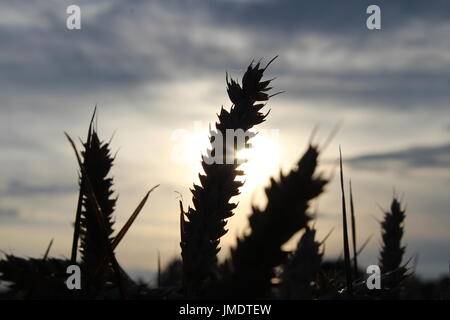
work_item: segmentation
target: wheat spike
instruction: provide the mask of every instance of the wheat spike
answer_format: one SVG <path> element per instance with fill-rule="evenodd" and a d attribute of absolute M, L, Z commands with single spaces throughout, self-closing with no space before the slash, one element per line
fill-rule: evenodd
<path fill-rule="evenodd" d="M 181 242 L 183 265 L 183 278 L 185 288 L 189 296 L 198 296 L 206 280 L 211 279 L 216 267 L 220 239 L 226 232 L 226 220 L 232 216 L 237 204 L 229 202 L 231 198 L 239 194 L 239 189 L 244 183 L 234 180 L 239 176 L 243 175 L 235 158 L 236 149 L 232 150 L 232 163 L 225 158 L 229 155 L 229 151 L 226 147 L 226 133 L 229 129 L 246 131 L 263 122 L 267 115 L 259 112 L 265 105 L 257 102 L 266 101 L 270 98 L 267 93 L 269 89 L 270 80 L 262 81 L 263 74 L 267 66 L 263 69 L 258 62 L 249 66 L 242 79 L 242 85 L 227 76 L 227 91 L 232 104 L 230 112 L 222 108 L 218 117 L 219 121 L 215 124 L 216 132 L 220 133 L 223 139 L 223 159 L 222 163 L 207 164 L 205 156 L 201 162 L 205 173 L 199 175 L 201 185 L 194 185 L 192 192 L 193 207 L 189 207 L 187 211 L 181 213 Z M 214 157 L 219 150 L 210 150 L 209 154 Z M 244 141 L 247 145 L 248 136 Z M 211 144 L 214 138 L 210 138 Z"/>
<path fill-rule="evenodd" d="M 274 268 L 282 263 L 286 257 L 286 253 L 281 248 L 294 234 L 306 226 L 311 217 L 307 212 L 310 201 L 320 195 L 327 182 L 321 175 L 315 173 L 318 159 L 318 151 L 316 147 L 310 146 L 298 163 L 298 166 L 286 175 L 280 174 L 279 180 L 271 179 L 271 184 L 266 190 L 267 204 L 264 210 L 260 210 L 255 207 L 249 218 L 250 230 L 249 234 L 239 239 L 236 248 L 232 249 L 231 256 L 222 267 L 222 279 L 216 283 L 212 290 L 217 297 L 228 298 L 264 298 L 270 295 L 271 281 L 274 275 Z"/>
<path fill-rule="evenodd" d="M 380 267 L 383 274 L 390 274 L 383 283 L 388 287 L 396 287 L 403 278 L 406 272 L 406 268 L 401 265 L 403 256 L 405 251 L 405 246 L 402 246 L 401 242 L 404 231 L 405 210 L 402 210 L 400 202 L 395 197 L 392 201 L 390 211 L 385 212 L 383 221 L 381 222 L 382 234 L 382 246 L 379 259 Z"/>
<path fill-rule="evenodd" d="M 322 260 L 322 253 L 320 249 L 321 244 L 315 240 L 316 230 L 308 226 L 299 241 L 296 249 L 284 267 L 282 277 L 282 283 L 280 291 L 280 295 L 282 299 L 298 299 L 302 300 L 314 298 L 314 291 L 315 281 L 319 271 Z"/>
<path fill-rule="evenodd" d="M 112 243 L 113 223 L 113 215 L 115 208 L 117 198 L 113 197 L 113 180 L 109 176 L 113 163 L 113 159 L 110 153 L 109 144 L 100 141 L 96 131 L 93 128 L 86 143 L 84 143 L 84 149 L 82 153 L 84 170 L 89 177 L 90 182 L 101 210 L 105 224 L 105 231 L 109 242 Z M 101 265 L 103 260 L 107 255 L 106 249 L 103 241 L 101 227 L 98 223 L 95 211 L 93 207 L 95 205 L 88 192 L 87 188 L 83 188 L 83 208 L 81 213 L 80 226 L 80 249 L 82 261 L 89 277 L 93 277 L 96 271 Z M 80 182 L 80 189 L 84 184 Z M 81 181 L 85 178 L 82 176 Z"/>

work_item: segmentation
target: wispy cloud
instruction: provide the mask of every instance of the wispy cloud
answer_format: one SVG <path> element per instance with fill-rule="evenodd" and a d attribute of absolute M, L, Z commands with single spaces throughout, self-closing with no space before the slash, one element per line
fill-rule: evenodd
<path fill-rule="evenodd" d="M 423 146 L 418 146 L 400 150 L 362 155 L 351 158 L 347 160 L 348 164 L 359 167 L 375 169 L 392 165 L 402 166 L 404 168 L 414 169 L 415 168 L 450 168 L 450 144 L 443 144 L 445 145 Z"/>
<path fill-rule="evenodd" d="M 57 183 L 44 185 L 40 184 L 31 184 L 27 182 L 14 179 L 8 182 L 5 189 L 1 194 L 5 196 L 16 197 L 28 197 L 36 195 L 50 195 L 48 196 L 64 193 L 75 192 L 77 187 L 73 184 L 65 184 Z"/>
<path fill-rule="evenodd" d="M 12 208 L 6 208 L 0 207 L 0 219 L 3 218 L 14 218 L 18 217 L 19 213 L 20 212 L 16 209 Z"/>

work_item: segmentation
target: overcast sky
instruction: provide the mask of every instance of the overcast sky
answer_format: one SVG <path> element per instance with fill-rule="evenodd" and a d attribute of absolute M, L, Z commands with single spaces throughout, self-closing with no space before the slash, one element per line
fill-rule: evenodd
<path fill-rule="evenodd" d="M 322 156 L 324 173 L 331 175 L 340 144 L 344 152 L 346 176 L 353 181 L 360 243 L 370 235 L 374 236 L 361 258 L 365 264 L 376 263 L 380 239 L 378 220 L 383 217 L 379 207 L 388 208 L 394 192 L 402 197 L 407 209 L 405 241 L 408 258 L 419 253 L 417 272 L 432 278 L 447 272 L 450 255 L 450 202 L 449 198 L 450 180 L 450 3 L 446 1 L 297 1 L 230 0 L 202 1 L 120 1 L 4 0 L 0 7 L 0 249 L 20 255 L 41 255 L 51 238 L 55 238 L 53 256 L 69 256 L 77 192 L 77 171 L 75 159 L 62 132 L 66 131 L 75 137 L 84 137 L 95 104 L 99 107 L 98 129 L 106 141 L 116 132 L 111 147 L 119 152 L 113 171 L 118 195 L 117 222 L 119 228 L 148 189 L 155 184 L 162 184 L 152 195 L 146 208 L 117 250 L 120 263 L 131 270 L 155 270 L 157 249 L 165 261 L 179 253 L 178 203 L 176 191 L 182 193 L 185 205 L 190 204 L 189 188 L 197 178 L 201 148 L 193 150 L 192 161 L 174 161 L 173 152 L 179 142 L 173 134 L 179 130 L 201 137 L 222 106 L 230 107 L 225 88 L 225 72 L 239 78 L 253 59 L 267 61 L 276 55 L 280 56 L 267 72 L 267 78 L 276 77 L 273 90 L 286 92 L 271 100 L 266 108 L 271 110 L 268 120 L 259 128 L 278 133 L 277 145 L 265 145 L 279 152 L 279 166 L 270 170 L 289 169 L 305 149 L 313 128 L 320 124 L 316 142 L 323 142 L 339 122 L 340 130 Z M 326 256 L 336 258 L 341 253 L 340 197 L 336 175 L 325 195 L 316 203 L 318 236 L 324 237 L 332 227 L 336 227 L 326 246 Z M 251 203 L 261 204 L 264 198 L 259 180 L 234 200 L 240 202 L 237 214 L 230 222 L 230 232 L 224 239 L 222 255 L 226 255 L 236 236 L 244 231 Z M 66 25 L 66 7 L 77 3 L 81 9 L 82 30 L 67 30 Z M 371 4 L 380 5 L 382 29 L 373 31 L 366 29 L 366 7 Z"/>

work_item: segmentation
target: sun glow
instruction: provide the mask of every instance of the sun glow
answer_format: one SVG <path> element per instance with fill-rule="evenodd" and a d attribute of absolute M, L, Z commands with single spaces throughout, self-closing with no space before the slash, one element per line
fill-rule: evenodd
<path fill-rule="evenodd" d="M 237 178 L 238 180 L 246 182 L 240 189 L 241 192 L 250 192 L 261 186 L 266 185 L 269 181 L 269 177 L 277 175 L 280 169 L 280 157 L 279 134 L 278 130 L 272 129 L 261 129 L 256 136 L 250 138 L 249 142 L 251 146 L 237 151 L 237 158 L 240 160 L 248 160 L 239 166 L 239 170 L 244 171 L 244 175 Z M 180 164 L 188 164 L 193 165 L 193 178 L 198 180 L 198 173 L 203 171 L 200 159 L 201 155 L 205 155 L 207 150 L 211 150 L 211 143 L 209 140 L 209 129 L 196 122 L 194 131 L 182 130 L 173 135 L 173 139 L 178 141 L 172 155 L 172 162 Z"/>
<path fill-rule="evenodd" d="M 261 132 L 255 137 L 250 140 L 252 148 L 248 148 L 238 151 L 238 159 L 247 159 L 247 161 L 240 166 L 240 169 L 244 171 L 245 175 L 240 180 L 246 181 L 244 185 L 241 189 L 241 191 L 251 191 L 260 186 L 266 185 L 271 177 L 277 174 L 280 169 L 280 151 L 277 131 L 271 131 L 270 134 L 267 132 Z"/>

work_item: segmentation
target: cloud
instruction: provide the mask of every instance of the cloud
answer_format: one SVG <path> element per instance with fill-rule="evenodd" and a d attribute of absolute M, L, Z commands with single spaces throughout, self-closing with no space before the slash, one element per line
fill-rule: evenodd
<path fill-rule="evenodd" d="M 211 11 L 215 20 L 225 24 L 234 25 L 238 24 L 242 27 L 250 27 L 264 32 L 277 31 L 287 34 L 294 32 L 305 32 L 312 31 L 337 33 L 346 32 L 353 33 L 357 30 L 362 30 L 361 21 L 365 22 L 367 17 L 366 8 L 374 3 L 369 0 L 351 0 L 343 2 L 332 2 L 324 0 L 310 1 L 280 0 L 282 1 L 216 1 L 208 3 L 208 7 Z M 400 26 L 412 20 L 419 19 L 431 19 L 439 21 L 445 21 L 450 10 L 444 0 L 437 1 L 432 4 L 424 0 L 409 1 L 407 7 L 400 3 L 387 0 L 381 0 L 376 3 L 381 8 L 383 24 L 390 28 Z"/>
<path fill-rule="evenodd" d="M 450 144 L 442 144 L 444 145 L 424 146 L 417 146 L 397 151 L 393 151 L 389 152 L 368 154 L 354 157 L 347 160 L 347 163 L 356 167 L 360 167 L 367 168 L 393 165 L 397 164 L 407 168 L 450 168 Z"/>
<path fill-rule="evenodd" d="M 450 76 L 448 72 L 432 71 L 383 71 L 379 72 L 357 71 L 330 71 L 325 73 L 317 72 L 303 72 L 303 79 L 296 83 L 288 78 L 283 80 L 282 85 L 291 97 L 312 100 L 325 99 L 341 105 L 351 105 L 358 108 L 381 108 L 401 111 L 420 108 L 446 109 L 450 104 L 450 93 L 447 89 L 450 82 Z"/>
<path fill-rule="evenodd" d="M 2 193 L 6 196 L 16 197 L 26 197 L 38 195 L 48 195 L 60 193 L 68 193 L 76 191 L 75 185 L 62 184 L 54 183 L 56 184 L 38 185 L 31 184 L 19 180 L 13 179 L 8 182 L 5 189 L 6 190 Z"/>
<path fill-rule="evenodd" d="M 278 76 L 291 83 L 285 88 L 308 99 L 332 98 L 346 102 L 377 101 L 376 106 L 387 104 L 404 108 L 428 103 L 430 108 L 448 103 L 450 98 L 447 88 L 450 81 L 448 69 L 450 54 L 441 56 L 450 45 L 441 39 L 449 32 L 444 19 L 447 6 L 440 2 L 431 4 L 425 1 L 411 1 L 406 7 L 388 1 L 381 1 L 385 30 L 378 34 L 370 33 L 365 27 L 367 1 L 332 2 L 283 1 L 279 2 L 263 1 L 224 1 L 185 3 L 181 1 L 139 1 L 104 3 L 98 8 L 81 3 L 84 20 L 81 31 L 68 31 L 65 27 L 65 3 L 51 2 L 38 5 L 33 12 L 11 2 L 4 7 L 7 12 L 14 12 L 17 17 L 24 15 L 36 23 L 46 21 L 35 26 L 23 24 L 23 18 L 13 20 L 0 30 L 0 42 L 7 44 L 0 54 L 0 85 L 14 89 L 18 87 L 31 91 L 66 92 L 85 92 L 108 88 L 126 88 L 184 78 L 197 74 L 224 73 L 225 68 L 239 68 L 254 57 L 279 55 L 287 59 L 276 68 Z M 430 32 L 416 32 L 417 26 Z"/>
<path fill-rule="evenodd" d="M 4 208 L 0 207 L 0 218 L 14 218 L 18 217 L 19 213 L 20 212 L 16 209 L 12 208 Z"/>

